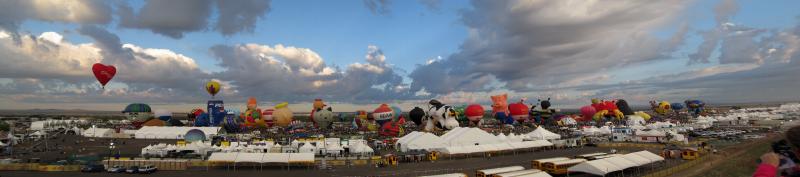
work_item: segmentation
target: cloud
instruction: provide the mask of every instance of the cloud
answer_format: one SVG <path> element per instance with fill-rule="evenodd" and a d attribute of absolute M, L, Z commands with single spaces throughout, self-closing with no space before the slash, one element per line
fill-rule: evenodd
<path fill-rule="evenodd" d="M 208 73 L 202 71 L 192 59 L 166 49 L 145 48 L 131 44 L 121 44 L 117 36 L 98 27 L 86 26 L 78 29 L 79 33 L 91 37 L 96 43 L 73 44 L 57 32 L 45 32 L 38 36 L 24 35 L 16 42 L 8 36 L 0 38 L 0 55 L 5 56 L 0 62 L 0 91 L 5 98 L 22 102 L 79 102 L 115 102 L 131 100 L 177 102 L 197 99 L 203 95 L 202 85 L 209 77 Z M 101 90 L 89 68 L 95 63 L 113 64 L 117 69 L 117 74 L 105 90 Z"/>
<path fill-rule="evenodd" d="M 374 14 L 379 15 L 386 15 L 390 13 L 391 13 L 391 8 L 392 0 L 363 0 L 364 5 Z"/>
<path fill-rule="evenodd" d="M 342 70 L 337 67 L 326 65 L 320 55 L 310 49 L 279 45 L 270 46 L 255 44 L 242 44 L 234 46 L 218 45 L 210 49 L 224 71 L 213 74 L 223 80 L 229 81 L 233 89 L 242 96 L 255 96 L 272 100 L 285 100 L 289 101 L 308 100 L 315 98 L 326 98 L 341 101 L 364 101 L 387 100 L 387 98 L 396 98 L 408 92 L 402 84 L 402 77 L 388 64 L 381 50 L 375 46 L 369 46 L 367 55 L 365 57 L 366 63 L 355 63 L 348 65 L 346 69 Z"/>
<path fill-rule="evenodd" d="M 0 29 L 9 32 L 9 36 L 18 43 L 21 42 L 20 36 L 17 32 L 21 24 L 26 21 L 31 20 L 51 22 L 73 23 L 88 24 L 107 24 L 112 20 L 111 9 L 103 0 L 86 0 L 64 1 L 38 0 L 6 0 L 0 2 Z"/>
<path fill-rule="evenodd" d="M 428 8 L 430 10 L 435 11 L 439 11 L 441 8 L 442 0 L 418 0 L 418 2 L 422 4 Z"/>
<path fill-rule="evenodd" d="M 462 11 L 461 20 L 468 28 L 469 36 L 461 46 L 459 51 L 443 60 L 419 66 L 409 75 L 413 80 L 410 90 L 417 91 L 424 88 L 431 93 L 440 94 L 456 91 L 484 91 L 493 89 L 496 84 L 514 91 L 522 91 L 551 86 L 560 86 L 572 78 L 587 77 L 619 67 L 639 64 L 667 58 L 682 44 L 686 34 L 686 28 L 682 27 L 671 39 L 660 39 L 649 32 L 668 23 L 685 7 L 686 2 L 661 2 L 623 1 L 605 2 L 583 1 L 502 1 L 472 0 L 473 9 Z"/>
<path fill-rule="evenodd" d="M 0 27 L 8 31 L 15 32 L 21 23 L 27 20 L 38 20 L 52 22 L 83 23 L 90 24 L 105 24 L 111 22 L 111 8 L 101 0 L 86 0 L 64 1 L 38 0 L 8 0 L 4 1 L 0 1 Z"/>
<path fill-rule="evenodd" d="M 213 30 L 217 31 L 224 35 L 230 35 L 242 32 L 252 32 L 258 19 L 263 18 L 266 13 L 270 10 L 270 5 L 271 1 L 247 0 L 243 1 L 205 0 L 172 0 L 168 1 L 148 0 L 145 4 L 137 13 L 130 5 L 124 3 L 119 6 L 117 12 L 120 17 L 120 26 L 128 28 L 148 29 L 155 33 L 174 38 L 182 38 L 185 33 L 208 30 L 211 19 L 216 19 L 213 23 Z M 216 7 L 216 16 L 211 17 Z"/>

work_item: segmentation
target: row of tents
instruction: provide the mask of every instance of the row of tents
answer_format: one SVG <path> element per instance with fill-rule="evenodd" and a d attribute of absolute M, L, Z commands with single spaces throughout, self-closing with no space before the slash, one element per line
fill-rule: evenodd
<path fill-rule="evenodd" d="M 506 135 L 504 134 L 494 135 L 478 128 L 457 127 L 441 136 L 437 136 L 431 133 L 414 131 L 402 137 L 395 142 L 395 148 L 402 152 L 417 151 L 438 151 L 447 154 L 461 154 L 481 152 L 500 151 L 519 149 L 524 149 L 553 146 L 553 143 L 546 140 L 561 139 L 560 135 L 551 132 L 541 127 L 527 134 L 521 135 L 512 134 Z"/>

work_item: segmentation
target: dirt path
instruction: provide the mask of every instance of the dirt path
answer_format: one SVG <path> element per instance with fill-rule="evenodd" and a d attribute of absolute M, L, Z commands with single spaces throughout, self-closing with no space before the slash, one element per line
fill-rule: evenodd
<path fill-rule="evenodd" d="M 706 176 L 707 172 L 713 169 L 724 162 L 741 156 L 743 154 L 754 147 L 760 145 L 764 143 L 769 143 L 775 141 L 781 137 L 780 134 L 773 133 L 775 134 L 769 134 L 767 137 L 756 140 L 753 141 L 731 146 L 720 150 L 715 154 L 710 154 L 709 161 L 693 167 L 682 172 L 676 173 L 670 176 L 673 177 L 679 177 L 702 176 Z"/>

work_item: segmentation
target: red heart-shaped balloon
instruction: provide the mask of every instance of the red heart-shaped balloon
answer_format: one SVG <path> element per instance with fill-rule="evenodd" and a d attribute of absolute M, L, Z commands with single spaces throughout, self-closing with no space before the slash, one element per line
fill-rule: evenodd
<path fill-rule="evenodd" d="M 110 65 L 104 65 L 100 63 L 95 63 L 92 68 L 92 70 L 96 78 L 101 84 L 103 87 L 113 78 L 116 73 L 116 69 L 114 66 Z"/>

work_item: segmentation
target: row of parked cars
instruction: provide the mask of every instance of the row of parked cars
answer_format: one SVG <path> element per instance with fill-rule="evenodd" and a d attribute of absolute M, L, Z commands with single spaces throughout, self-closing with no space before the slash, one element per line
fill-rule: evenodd
<path fill-rule="evenodd" d="M 106 169 L 104 165 L 87 165 L 80 170 L 83 172 L 101 172 L 105 171 L 111 173 L 118 173 L 141 174 L 146 174 L 153 173 L 157 171 L 156 167 L 152 165 L 138 166 L 132 166 L 125 168 L 127 167 L 117 165 Z"/>

